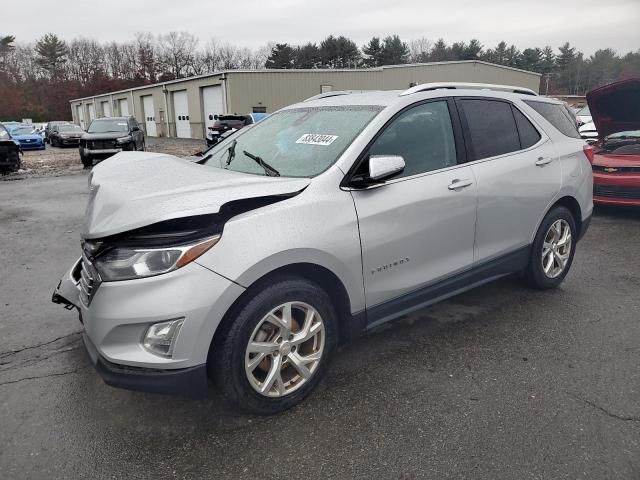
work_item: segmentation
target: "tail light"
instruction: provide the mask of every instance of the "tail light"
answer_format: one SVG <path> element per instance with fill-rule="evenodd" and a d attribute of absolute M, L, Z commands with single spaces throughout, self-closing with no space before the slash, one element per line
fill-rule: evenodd
<path fill-rule="evenodd" d="M 593 146 L 588 144 L 584 145 L 583 150 L 590 163 L 593 164 L 594 158 L 594 154 L 595 150 Z"/>

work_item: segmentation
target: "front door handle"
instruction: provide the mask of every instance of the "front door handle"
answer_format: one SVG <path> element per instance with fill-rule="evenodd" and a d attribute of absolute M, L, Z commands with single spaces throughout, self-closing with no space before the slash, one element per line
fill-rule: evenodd
<path fill-rule="evenodd" d="M 539 157 L 535 163 L 536 166 L 543 166 L 548 164 L 552 162 L 553 159 L 550 157 Z"/>
<path fill-rule="evenodd" d="M 469 179 L 455 179 L 449 184 L 448 189 L 454 191 L 471 186 L 474 183 Z"/>

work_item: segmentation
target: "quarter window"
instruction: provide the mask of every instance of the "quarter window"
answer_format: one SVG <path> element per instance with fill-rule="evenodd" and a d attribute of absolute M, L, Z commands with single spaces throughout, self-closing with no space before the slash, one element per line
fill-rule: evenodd
<path fill-rule="evenodd" d="M 566 136 L 574 138 L 582 138 L 578 132 L 576 122 L 569 118 L 568 112 L 565 109 L 564 105 L 558 104 L 535 101 L 526 101 L 524 102 L 546 119 L 550 123 L 559 131 Z"/>
<path fill-rule="evenodd" d="M 469 138 L 471 142 L 470 155 L 470 160 L 475 160 L 492 157 L 520 150 L 520 141 L 514 117 L 511 110 L 511 106 L 508 102 L 480 99 L 462 99 L 460 103 L 467 122 Z"/>
<path fill-rule="evenodd" d="M 520 110 L 512 106 L 520 139 L 521 147 L 522 149 L 526 149 L 536 144 L 541 138 L 540 133 L 536 129 Z"/>
<path fill-rule="evenodd" d="M 457 163 L 455 143 L 451 119 L 446 101 L 437 101 L 419 105 L 403 112 L 390 124 L 371 146 L 369 150 L 369 155 L 399 155 L 403 157 L 406 165 L 404 171 L 397 177 L 404 177 L 452 166 Z"/>

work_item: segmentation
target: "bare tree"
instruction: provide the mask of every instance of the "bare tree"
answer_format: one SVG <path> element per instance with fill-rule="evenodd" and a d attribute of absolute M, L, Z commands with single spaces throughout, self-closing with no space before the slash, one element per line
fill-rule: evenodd
<path fill-rule="evenodd" d="M 78 38 L 73 40 L 69 44 L 69 49 L 67 66 L 67 70 L 69 78 L 80 82 L 83 84 L 87 84 L 100 75 L 104 74 L 106 70 L 104 48 L 96 41 L 83 38 Z"/>
<path fill-rule="evenodd" d="M 193 63 L 193 56 L 196 50 L 198 43 L 198 39 L 193 35 L 187 32 L 171 32 L 159 37 L 159 43 L 161 55 L 161 62 L 164 68 L 169 74 L 175 78 L 183 78 L 189 74 L 189 65 Z"/>
<path fill-rule="evenodd" d="M 412 63 L 420 63 L 429 61 L 429 54 L 433 46 L 433 42 L 431 42 L 428 38 L 424 37 L 419 37 L 421 38 L 414 39 L 409 42 L 409 48 L 410 52 L 409 57 L 409 61 Z"/>
<path fill-rule="evenodd" d="M 159 72 L 157 43 L 153 35 L 147 32 L 143 33 L 140 32 L 135 34 L 135 41 L 137 56 L 137 62 L 138 68 L 137 77 L 152 83 L 156 81 Z"/>

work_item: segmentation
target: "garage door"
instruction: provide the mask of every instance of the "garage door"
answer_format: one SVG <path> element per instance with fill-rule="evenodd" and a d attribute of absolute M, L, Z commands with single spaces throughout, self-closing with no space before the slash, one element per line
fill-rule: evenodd
<path fill-rule="evenodd" d="M 153 97 L 150 95 L 142 97 L 143 101 L 143 113 L 145 120 L 145 125 L 146 135 L 155 137 L 157 135 Z"/>
<path fill-rule="evenodd" d="M 88 117 L 90 123 L 96 117 L 95 112 L 95 107 L 93 103 L 90 103 L 86 106 L 88 106 Z"/>
<path fill-rule="evenodd" d="M 118 102 L 120 114 L 120 116 L 129 116 L 128 100 L 126 99 L 119 99 Z"/>
<path fill-rule="evenodd" d="M 178 138 L 191 138 L 191 133 L 189 117 L 187 90 L 179 91 L 173 93 L 174 106 L 176 126 L 176 134 Z"/>
<path fill-rule="evenodd" d="M 103 101 L 102 103 L 101 101 L 102 108 L 102 112 L 104 117 L 111 117 L 111 113 L 110 102 L 108 101 Z"/>
<path fill-rule="evenodd" d="M 78 105 L 77 107 L 76 105 L 76 115 L 79 125 L 82 129 L 86 129 L 87 127 L 85 124 L 84 118 L 82 105 Z"/>
<path fill-rule="evenodd" d="M 224 105 L 222 91 L 222 87 L 219 85 L 202 88 L 203 102 L 203 109 L 205 117 L 205 129 L 211 126 L 215 123 L 214 115 L 220 115 L 224 113 Z"/>

